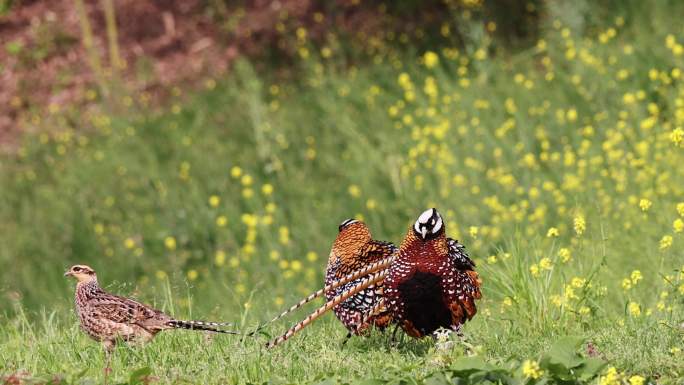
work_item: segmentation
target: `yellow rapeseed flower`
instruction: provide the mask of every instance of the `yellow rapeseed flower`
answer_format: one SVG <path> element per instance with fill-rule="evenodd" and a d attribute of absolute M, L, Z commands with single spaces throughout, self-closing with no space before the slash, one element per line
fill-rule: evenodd
<path fill-rule="evenodd" d="M 128 249 L 133 249 L 136 245 L 136 244 L 133 238 L 128 237 L 130 238 L 126 238 L 124 242 L 124 246 Z"/>
<path fill-rule="evenodd" d="M 225 251 L 221 250 L 217 250 L 215 254 L 215 264 L 220 267 L 221 265 L 222 267 L 225 263 L 226 254 Z"/>
<path fill-rule="evenodd" d="M 315 262 L 318 258 L 318 257 L 317 253 L 313 251 L 309 251 L 306 256 L 307 260 L 311 262 Z"/>
<path fill-rule="evenodd" d="M 241 184 L 244 186 L 250 186 L 253 182 L 253 178 L 251 175 L 247 174 L 246 174 L 241 177 Z"/>
<path fill-rule="evenodd" d="M 639 304 L 635 302 L 630 302 L 628 305 L 628 310 L 631 315 L 635 317 L 640 316 L 641 314 L 641 309 Z"/>
<path fill-rule="evenodd" d="M 667 249 L 672 245 L 673 241 L 673 237 L 670 235 L 666 235 L 662 237 L 659 243 L 659 246 L 660 250 L 665 250 Z"/>
<path fill-rule="evenodd" d="M 176 240 L 173 236 L 167 236 L 164 240 L 165 247 L 169 250 L 173 251 L 174 250 L 175 250 L 177 245 Z"/>
<path fill-rule="evenodd" d="M 239 178 L 242 174 L 242 169 L 238 166 L 233 166 L 230 171 L 232 177 L 236 179 Z"/>
<path fill-rule="evenodd" d="M 684 231 L 684 222 L 681 218 L 677 218 L 673 223 L 673 228 L 674 232 L 679 233 L 683 231 Z"/>
<path fill-rule="evenodd" d="M 640 199 L 639 204 L 640 209 L 645 212 L 649 210 L 652 205 L 652 203 L 649 199 L 645 198 L 641 198 L 643 199 Z"/>
<path fill-rule="evenodd" d="M 643 279 L 642 273 L 638 270 L 633 270 L 630 276 L 631 282 L 635 285 L 641 280 Z"/>
<path fill-rule="evenodd" d="M 353 184 L 348 187 L 348 192 L 352 197 L 356 198 L 360 196 L 361 194 L 361 190 L 359 186 L 354 184 Z"/>
<path fill-rule="evenodd" d="M 219 227 L 225 227 L 227 224 L 227 219 L 225 216 L 221 215 L 216 218 L 216 225 Z"/>
<path fill-rule="evenodd" d="M 586 223 L 585 219 L 583 215 L 576 215 L 573 221 L 573 226 L 574 230 L 577 235 L 577 236 L 581 236 L 584 232 L 586 229 Z"/>
<path fill-rule="evenodd" d="M 612 367 L 608 368 L 604 376 L 601 376 L 599 382 L 600 385 L 621 385 L 621 382 L 620 375 L 615 367 Z"/>
<path fill-rule="evenodd" d="M 676 204 L 676 209 L 679 215 L 683 217 L 684 217 L 684 202 L 683 202 Z"/>
<path fill-rule="evenodd" d="M 585 279 L 578 277 L 574 277 L 571 281 L 571 285 L 576 288 L 580 288 L 584 286 L 586 283 L 586 279 Z"/>
<path fill-rule="evenodd" d="M 212 195 L 209 199 L 209 204 L 210 206 L 215 208 L 216 207 L 220 204 L 220 197 L 216 195 Z"/>
<path fill-rule="evenodd" d="M 196 270 L 192 269 L 187 272 L 187 276 L 190 281 L 193 281 L 197 279 L 198 277 L 198 273 Z"/>
<path fill-rule="evenodd" d="M 643 385 L 645 381 L 645 378 L 639 375 L 634 375 L 629 378 L 629 381 L 630 385 Z"/>
<path fill-rule="evenodd" d="M 522 367 L 523 375 L 527 378 L 537 379 L 542 376 L 544 372 L 540 368 L 538 362 L 530 360 L 525 360 Z"/>
<path fill-rule="evenodd" d="M 285 226 L 281 226 L 279 229 L 279 242 L 284 245 L 288 245 L 290 241 L 289 234 L 289 229 Z"/>
<path fill-rule="evenodd" d="M 550 270 L 554 267 L 550 258 L 544 257 L 546 258 L 542 258 L 539 263 L 539 267 L 544 270 Z"/>
<path fill-rule="evenodd" d="M 560 235 L 559 231 L 556 227 L 552 227 L 548 229 L 546 236 L 549 237 L 557 237 Z"/>
<path fill-rule="evenodd" d="M 263 195 L 269 196 L 273 193 L 274 189 L 274 187 L 270 184 L 266 183 L 268 184 L 264 184 L 261 189 Z"/>
<path fill-rule="evenodd" d="M 684 130 L 680 127 L 676 127 L 670 134 L 670 139 L 674 145 L 680 147 L 684 142 Z"/>
<path fill-rule="evenodd" d="M 438 64 L 439 60 L 439 56 L 435 53 L 431 51 L 427 51 L 423 56 L 424 65 L 428 68 L 432 68 L 436 66 Z"/>
<path fill-rule="evenodd" d="M 540 270 L 538 265 L 536 264 L 532 264 L 529 268 L 530 272 L 533 277 L 538 277 L 540 274 Z"/>
<path fill-rule="evenodd" d="M 572 260 L 572 258 L 570 250 L 567 248 L 561 248 L 558 254 L 561 259 L 561 262 L 566 263 Z"/>

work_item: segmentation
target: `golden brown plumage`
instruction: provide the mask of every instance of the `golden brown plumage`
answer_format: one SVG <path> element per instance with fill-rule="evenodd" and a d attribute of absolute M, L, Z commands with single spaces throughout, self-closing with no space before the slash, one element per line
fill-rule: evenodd
<path fill-rule="evenodd" d="M 331 249 L 326 272 L 326 285 L 330 285 L 342 279 L 347 275 L 394 255 L 397 249 L 392 243 L 374 240 L 368 227 L 365 223 L 352 219 L 348 219 L 339 226 L 339 233 Z M 373 325 L 381 329 L 386 327 L 391 321 L 391 317 L 385 307 L 381 305 L 383 286 L 381 281 L 355 294 L 345 301 L 334 307 L 333 311 L 350 332 L 356 334 L 362 333 Z M 329 301 L 348 290 L 363 279 L 359 278 L 334 290 L 330 290 L 325 293 Z"/>

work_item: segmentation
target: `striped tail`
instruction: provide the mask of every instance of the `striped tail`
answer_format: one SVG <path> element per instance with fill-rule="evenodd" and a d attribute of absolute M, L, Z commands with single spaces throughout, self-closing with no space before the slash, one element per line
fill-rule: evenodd
<path fill-rule="evenodd" d="M 374 284 L 383 281 L 387 273 L 383 271 L 371 275 L 367 277 L 360 282 L 344 292 L 340 294 L 312 313 L 303 320 L 292 327 L 284 334 L 268 343 L 266 347 L 271 348 L 285 341 L 317 319 L 323 314 L 357 293 Z"/>
<path fill-rule="evenodd" d="M 365 268 L 349 274 L 339 280 L 338 280 L 311 294 L 294 305 L 271 320 L 258 327 L 255 332 L 258 332 L 268 325 L 275 322 L 300 308 L 306 304 L 321 296 L 328 291 L 333 290 L 361 277 L 368 275 L 377 271 L 388 267 L 394 258 L 394 255 L 371 264 Z"/>
<path fill-rule="evenodd" d="M 193 321 L 175 320 L 175 319 L 168 322 L 167 325 L 172 328 L 179 328 L 193 330 L 198 330 L 229 334 L 240 335 L 241 333 L 233 331 L 220 329 L 221 327 L 228 326 L 233 326 L 229 323 L 208 322 L 202 321 Z"/>

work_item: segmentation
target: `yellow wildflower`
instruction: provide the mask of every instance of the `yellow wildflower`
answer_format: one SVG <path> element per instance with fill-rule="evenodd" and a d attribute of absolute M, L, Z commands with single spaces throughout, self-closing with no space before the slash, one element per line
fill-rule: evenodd
<path fill-rule="evenodd" d="M 558 255 L 560 256 L 562 262 L 565 263 L 569 262 L 572 258 L 570 250 L 567 248 L 561 248 L 559 251 Z"/>
<path fill-rule="evenodd" d="M 359 186 L 354 184 L 353 184 L 349 186 L 348 191 L 351 196 L 355 198 L 359 197 L 361 194 L 361 190 Z"/>
<path fill-rule="evenodd" d="M 652 203 L 649 199 L 645 198 L 641 198 L 639 202 L 639 206 L 641 209 L 641 210 L 645 212 L 649 210 L 652 205 Z"/>
<path fill-rule="evenodd" d="M 673 222 L 673 228 L 674 232 L 679 233 L 683 231 L 684 231 L 684 222 L 682 219 L 678 218 Z"/>
<path fill-rule="evenodd" d="M 210 206 L 215 208 L 216 207 L 220 204 L 220 198 L 216 195 L 212 195 L 209 199 L 209 204 Z"/>
<path fill-rule="evenodd" d="M 546 237 L 558 237 L 559 235 L 559 231 L 556 227 L 552 227 L 548 229 Z"/>
<path fill-rule="evenodd" d="M 640 316 L 641 314 L 641 309 L 639 304 L 635 302 L 630 302 L 628 305 L 628 310 L 631 315 L 635 317 Z"/>
<path fill-rule="evenodd" d="M 540 368 L 538 362 L 530 360 L 526 360 L 523 364 L 522 369 L 523 373 L 526 378 L 538 379 L 542 376 L 544 372 Z"/>
<path fill-rule="evenodd" d="M 190 281 L 192 281 L 196 280 L 198 276 L 198 272 L 196 270 L 192 269 L 187 272 L 187 276 Z"/>
<path fill-rule="evenodd" d="M 644 377 L 637 375 L 635 375 L 631 377 L 630 376 L 629 381 L 630 385 L 643 385 L 645 381 L 645 379 Z"/>
<path fill-rule="evenodd" d="M 673 241 L 673 237 L 670 235 L 666 235 L 662 237 L 659 243 L 659 246 L 660 250 L 665 250 L 667 249 L 672 245 Z"/>
<path fill-rule="evenodd" d="M 279 242 L 284 245 L 288 245 L 289 243 L 289 230 L 286 226 L 281 226 L 279 229 Z"/>
<path fill-rule="evenodd" d="M 216 225 L 219 227 L 225 227 L 227 224 L 227 219 L 225 216 L 221 215 L 216 218 Z"/>
<path fill-rule="evenodd" d="M 241 179 L 241 184 L 245 186 L 249 186 L 251 185 L 253 181 L 253 177 L 251 175 L 245 174 L 247 175 L 243 175 Z"/>
<path fill-rule="evenodd" d="M 601 376 L 599 382 L 600 385 L 621 385 L 620 376 L 615 367 L 611 367 L 609 368 L 608 368 L 604 376 Z"/>
<path fill-rule="evenodd" d="M 164 240 L 165 247 L 169 250 L 173 251 L 174 250 L 175 250 L 177 245 L 176 240 L 175 238 L 171 236 L 167 236 Z"/>
<path fill-rule="evenodd" d="M 135 246 L 136 245 L 134 240 L 131 238 L 126 238 L 124 242 L 124 246 L 128 249 L 133 249 Z"/>
<path fill-rule="evenodd" d="M 544 270 L 551 270 L 553 266 L 552 261 L 549 259 L 551 258 L 544 257 L 546 258 L 542 258 L 539 263 L 539 267 Z"/>
<path fill-rule="evenodd" d="M 534 277 L 538 277 L 540 273 L 540 270 L 538 265 L 536 264 L 532 264 L 529 269 L 532 276 Z"/>
<path fill-rule="evenodd" d="M 426 67 L 428 68 L 432 68 L 436 66 L 438 64 L 439 60 L 439 56 L 435 53 L 431 51 L 427 51 L 423 56 L 423 60 Z"/>
<path fill-rule="evenodd" d="M 318 258 L 317 252 L 311 251 L 309 252 L 308 252 L 306 256 L 307 260 L 311 262 L 315 262 Z"/>
<path fill-rule="evenodd" d="M 584 232 L 586 229 L 586 223 L 585 219 L 583 215 L 576 215 L 573 221 L 573 225 L 575 232 L 577 236 L 581 236 Z"/>
<path fill-rule="evenodd" d="M 226 254 L 225 251 L 221 250 L 217 250 L 215 254 L 215 264 L 218 266 L 223 266 L 225 263 Z"/>
<path fill-rule="evenodd" d="M 263 185 L 261 189 L 263 195 L 269 196 L 270 195 L 273 193 L 274 189 L 273 185 L 267 183 Z"/>
<path fill-rule="evenodd" d="M 230 172 L 232 177 L 237 179 L 238 178 L 242 175 L 242 170 L 239 166 L 235 166 L 233 167 L 232 167 Z"/>

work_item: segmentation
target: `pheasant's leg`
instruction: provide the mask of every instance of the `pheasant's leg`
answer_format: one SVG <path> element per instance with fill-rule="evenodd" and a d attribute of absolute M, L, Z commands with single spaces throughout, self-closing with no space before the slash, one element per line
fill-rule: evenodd
<path fill-rule="evenodd" d="M 342 346 L 346 345 L 346 344 L 351 338 L 353 334 L 349 331 L 344 339 L 342 343 Z"/>
<path fill-rule="evenodd" d="M 103 369 L 104 375 L 104 384 L 107 385 L 108 383 L 108 377 L 112 370 L 111 367 L 111 357 L 113 350 L 115 346 L 115 342 L 111 340 L 105 340 L 103 343 L 105 354 L 105 368 Z"/>
<path fill-rule="evenodd" d="M 395 326 L 394 330 L 391 337 L 390 343 L 392 346 L 396 346 L 397 345 L 396 334 L 398 330 L 400 325 L 397 323 Z"/>

